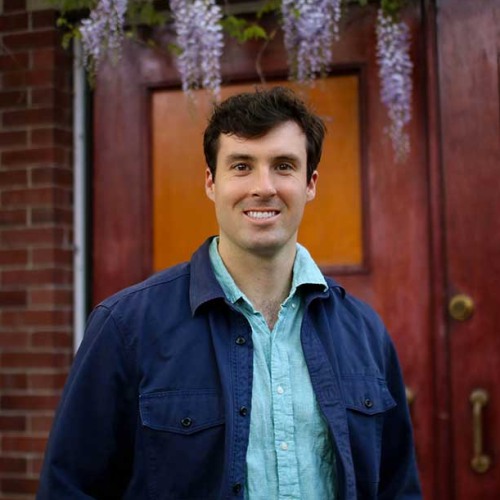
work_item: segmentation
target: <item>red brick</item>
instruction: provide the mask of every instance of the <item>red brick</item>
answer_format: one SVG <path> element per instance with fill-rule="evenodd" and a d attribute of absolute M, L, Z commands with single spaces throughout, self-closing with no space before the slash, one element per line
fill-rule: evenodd
<path fill-rule="evenodd" d="M 8 132 L 0 132 L 0 148 L 4 149 L 6 148 L 13 148 L 18 146 L 27 144 L 27 131 L 10 131 Z"/>
<path fill-rule="evenodd" d="M 28 348 L 28 341 L 29 337 L 26 332 L 0 332 L 0 345 L 3 351 L 7 352 L 8 350 L 15 349 L 24 348 Z M 0 302 L 0 306 L 2 305 Z"/>
<path fill-rule="evenodd" d="M 10 247 L 32 245 L 49 246 L 65 244 L 69 239 L 69 235 L 63 228 L 24 228 L 20 229 L 8 229 L 0 230 L 0 242 L 5 247 Z"/>
<path fill-rule="evenodd" d="M 12 226 L 25 225 L 27 218 L 27 214 L 26 210 L 12 210 L 2 209 L 0 212 L 0 228 L 5 227 Z"/>
<path fill-rule="evenodd" d="M 5 73 L 2 78 L 3 88 L 7 89 L 12 88 L 27 87 L 46 87 L 52 85 L 54 80 L 54 72 L 49 69 L 32 69 L 34 70 L 21 71 Z"/>
<path fill-rule="evenodd" d="M 42 264 L 54 264 L 59 266 L 57 267 L 66 266 L 71 267 L 73 262 L 73 250 L 57 248 L 51 247 L 53 248 L 47 248 L 33 249 L 32 256 L 33 264 L 37 265 Z"/>
<path fill-rule="evenodd" d="M 27 185 L 28 179 L 27 170 L 16 170 L 14 171 L 0 171 L 0 188 L 3 188 L 22 185 L 23 186 Z"/>
<path fill-rule="evenodd" d="M 33 289 L 29 291 L 29 303 L 33 306 L 47 305 L 56 306 L 71 306 L 73 303 L 73 295 L 71 289 L 49 288 L 50 289 L 42 288 L 40 289 Z M 1 303 L 1 292 L 0 290 L 0 305 Z"/>
<path fill-rule="evenodd" d="M 33 168 L 31 177 L 33 184 L 46 184 L 71 187 L 73 182 L 73 171 L 67 168 L 54 167 Z M 61 148 L 53 148 L 55 151 L 62 152 Z"/>
<path fill-rule="evenodd" d="M 14 452 L 37 453 L 43 453 L 45 449 L 47 441 L 46 435 L 37 437 L 30 435 L 20 434 L 18 435 L 10 435 L 2 437 L 2 450 L 5 452 Z"/>
<path fill-rule="evenodd" d="M 14 286 L 23 287 L 27 285 L 54 284 L 68 284 L 72 283 L 72 271 L 66 269 L 50 268 L 48 269 L 5 270 L 1 271 L 1 281 L 4 286 Z"/>
<path fill-rule="evenodd" d="M 10 291 L 0 290 L 0 307 L 25 306 L 27 303 L 27 294 L 26 290 L 12 290 Z M 0 331 L 0 345 L 4 345 L 4 334 Z"/>
<path fill-rule="evenodd" d="M 54 373 L 32 373 L 28 375 L 28 384 L 30 389 L 43 390 L 48 389 L 52 389 L 60 391 L 62 390 L 66 381 L 67 377 L 67 373 L 65 370 L 64 372 Z"/>
<path fill-rule="evenodd" d="M 31 143 L 34 145 L 53 145 L 66 146 L 70 148 L 73 146 L 73 136 L 70 130 L 65 130 L 58 128 L 46 128 L 42 129 L 31 129 Z"/>
<path fill-rule="evenodd" d="M 23 394 L 21 395 L 4 395 L 0 396 L 0 408 L 6 410 L 31 410 L 35 411 L 50 410 L 54 410 L 57 406 L 60 396 L 58 395 L 33 395 Z"/>
<path fill-rule="evenodd" d="M 29 56 L 28 52 L 21 52 L 13 53 L 12 52 L 5 54 L 0 54 L 0 71 L 6 71 L 26 69 L 29 65 Z"/>
<path fill-rule="evenodd" d="M 61 326 L 66 327 L 72 324 L 72 311 L 68 310 L 26 310 L 20 311 L 5 309 L 1 311 L 0 320 L 0 324 L 6 327 L 50 327 Z M 4 365 L 8 367 L 12 365 Z"/>
<path fill-rule="evenodd" d="M 20 13 L 12 14 L 0 15 L 0 32 L 3 33 L 17 31 L 26 30 L 28 27 L 28 15 L 25 11 Z"/>
<path fill-rule="evenodd" d="M 42 188 L 24 189 L 15 189 L 3 191 L 0 195 L 0 203 L 6 206 L 10 205 L 14 206 L 49 205 L 69 206 L 72 200 L 70 190 L 58 187 L 40 187 Z"/>
<path fill-rule="evenodd" d="M 4 91 L 0 92 L 0 109 L 13 109 L 18 108 L 25 107 L 27 102 L 27 91 Z"/>
<path fill-rule="evenodd" d="M 15 50 L 32 49 L 50 46 L 54 46 L 60 42 L 59 35 L 55 29 L 17 34 L 4 35 L 3 42 L 6 48 L 15 51 Z"/>
<path fill-rule="evenodd" d="M 28 254 L 27 250 L 21 249 L 16 250 L 0 250 L 0 266 L 10 266 L 23 265 L 27 264 L 28 260 Z"/>
<path fill-rule="evenodd" d="M 62 224 L 71 225 L 73 218 L 71 209 L 53 208 L 40 208 L 38 209 L 32 209 L 32 215 L 31 220 L 33 224 L 46 224 L 50 223 L 57 224 Z"/>
<path fill-rule="evenodd" d="M 0 457 L 0 474 L 11 473 L 22 473 L 26 472 L 27 468 L 27 462 L 26 458 L 10 457 Z M 0 428 L 5 428 L 1 424 L 4 418 L 12 418 L 10 417 L 0 417 Z M 11 417 L 14 418 L 22 418 L 20 417 Z M 22 430 L 20 429 L 14 429 L 17 430 Z"/>
<path fill-rule="evenodd" d="M 69 353 L 55 352 L 28 352 L 21 351 L 17 352 L 4 352 L 0 353 L 0 359 L 4 368 L 53 368 L 51 369 L 69 367 L 70 357 Z M 28 400 L 27 404 L 21 408 L 17 407 L 7 407 L 2 404 L 2 408 L 9 409 L 26 409 L 32 407 L 28 395 L 25 396 Z M 14 404 L 22 404 L 21 402 L 16 403 L 14 399 Z M 34 397 L 33 401 L 37 401 L 36 397 Z"/>
<path fill-rule="evenodd" d="M 56 147 L 51 148 L 40 148 L 17 150 L 4 151 L 1 155 L 2 164 L 7 167 L 11 166 L 35 164 L 39 165 L 48 163 L 52 164 L 57 163 L 63 163 L 65 158 L 61 149 Z"/>
<path fill-rule="evenodd" d="M 56 120 L 56 111 L 51 108 L 42 108 L 38 109 L 34 109 L 20 110 L 4 112 L 2 122 L 5 127 L 16 127 L 31 125 L 39 125 L 44 124 L 51 125 L 58 120 Z"/>
<path fill-rule="evenodd" d="M 64 348 L 71 349 L 73 345 L 73 337 L 70 333 L 66 331 L 44 331 L 40 332 L 35 332 L 32 334 L 31 341 L 32 346 L 37 348 L 41 347 L 50 348 Z"/>
<path fill-rule="evenodd" d="M 39 483 L 39 479 L 32 479 L 24 477 L 20 477 L 18 478 L 4 478 L 0 480 L 0 485 L 2 493 L 15 494 L 26 494 L 35 495 L 37 491 Z"/>
<path fill-rule="evenodd" d="M 34 432 L 43 432 L 48 433 L 52 427 L 53 421 L 53 415 L 33 415 L 29 417 L 29 426 L 30 430 Z"/>
<path fill-rule="evenodd" d="M 3 372 L 5 373 L 0 373 L 0 388 L 2 391 L 11 390 L 16 390 L 27 389 L 28 386 L 27 375 L 26 373 L 7 373 Z"/>
<path fill-rule="evenodd" d="M 23 11 L 27 10 L 26 9 L 26 1 L 24 0 L 4 0 L 3 3 L 3 8 L 4 12 Z"/>
<path fill-rule="evenodd" d="M 57 18 L 58 16 L 54 10 L 44 10 L 42 11 L 36 11 L 32 13 L 32 28 L 46 28 L 56 26 Z"/>

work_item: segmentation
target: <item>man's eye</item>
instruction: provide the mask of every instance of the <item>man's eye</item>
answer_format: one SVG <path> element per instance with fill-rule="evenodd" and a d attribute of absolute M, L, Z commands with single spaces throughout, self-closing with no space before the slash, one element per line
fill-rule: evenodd
<path fill-rule="evenodd" d="M 243 163 L 239 163 L 232 166 L 232 169 L 236 171 L 245 171 L 249 169 L 249 167 L 247 164 Z"/>
<path fill-rule="evenodd" d="M 293 167 L 291 164 L 287 163 L 281 163 L 276 166 L 277 170 L 282 171 L 288 171 L 293 169 Z"/>

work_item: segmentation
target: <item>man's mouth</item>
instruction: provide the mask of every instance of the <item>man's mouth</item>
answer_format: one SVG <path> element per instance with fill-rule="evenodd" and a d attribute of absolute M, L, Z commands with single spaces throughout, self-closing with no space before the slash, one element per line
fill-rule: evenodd
<path fill-rule="evenodd" d="M 253 219 L 260 219 L 258 220 L 268 219 L 273 217 L 279 214 L 279 211 L 273 210 L 259 211 L 255 211 L 251 210 L 249 211 L 245 211 L 244 214 Z"/>

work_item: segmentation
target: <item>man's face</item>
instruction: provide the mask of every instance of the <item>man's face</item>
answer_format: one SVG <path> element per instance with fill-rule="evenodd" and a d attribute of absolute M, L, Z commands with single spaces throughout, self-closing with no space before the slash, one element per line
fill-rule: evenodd
<path fill-rule="evenodd" d="M 222 134 L 219 138 L 219 147 L 216 166 L 216 180 L 214 181 L 208 168 L 206 174 L 206 193 L 215 204 L 216 215 L 220 229 L 220 251 L 238 253 L 242 251 L 264 256 L 273 256 L 285 250 L 294 251 L 298 230 L 306 203 L 315 197 L 317 171 L 313 173 L 311 180 L 307 183 L 307 165 L 306 138 L 300 127 L 293 120 L 279 125 L 260 138 L 247 139 L 232 135 Z"/>

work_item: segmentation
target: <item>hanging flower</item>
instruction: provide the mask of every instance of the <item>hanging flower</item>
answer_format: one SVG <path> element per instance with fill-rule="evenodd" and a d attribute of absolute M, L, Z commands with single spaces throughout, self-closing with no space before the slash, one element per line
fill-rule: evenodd
<path fill-rule="evenodd" d="M 221 21 L 222 17 L 222 10 L 214 0 L 171 0 L 170 7 L 174 18 L 175 28 L 177 35 L 177 44 L 181 52 L 177 57 L 177 64 L 182 80 L 182 87 L 185 92 L 202 87 L 211 90 L 215 94 L 219 94 L 221 81 L 220 60 L 224 45 Z"/>
<path fill-rule="evenodd" d="M 283 20 L 284 42 L 288 55 L 289 65 L 292 77 L 301 82 L 309 81 L 328 70 L 332 57 L 331 47 L 334 39 L 338 37 L 341 12 L 341 0 L 282 0 L 281 7 Z"/>
<path fill-rule="evenodd" d="M 381 101 L 387 107 L 390 124 L 387 131 L 391 140 L 396 160 L 401 161 L 407 157 L 410 144 L 408 134 L 404 131 L 405 126 L 411 119 L 412 83 L 411 75 L 413 67 L 409 54 L 410 46 L 410 38 L 408 26 L 403 22 L 397 22 L 389 15 L 385 15 L 381 8 L 378 13 L 376 33 L 377 33 L 377 55 L 381 85 Z"/>
<path fill-rule="evenodd" d="M 116 58 L 119 54 L 124 36 L 124 23 L 128 0 L 99 0 L 96 6 L 91 12 L 89 18 L 82 21 L 79 31 L 81 35 L 85 66 L 89 69 L 95 70 L 108 52 L 112 53 Z"/>

